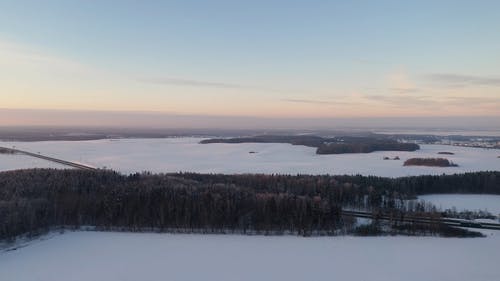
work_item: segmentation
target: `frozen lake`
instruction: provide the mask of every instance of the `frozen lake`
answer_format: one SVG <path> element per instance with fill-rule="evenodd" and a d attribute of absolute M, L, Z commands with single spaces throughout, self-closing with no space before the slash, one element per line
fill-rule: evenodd
<path fill-rule="evenodd" d="M 67 281 L 84 281 L 189 280 L 245 281 L 264 280 L 326 280 L 417 281 L 428 280 L 451 281 L 485 281 L 500 280 L 500 271 L 498 267 L 500 238 L 498 232 L 486 238 L 465 238 L 407 237 L 326 237 L 308 238 L 288 236 L 276 237 L 228 235 L 203 235 L 91 232 L 68 232 L 45 240 L 31 242 L 28 246 L 7 252 L 0 252 L 0 275 L 2 280 L 31 281 L 50 281 L 63 279 Z"/>
<path fill-rule="evenodd" d="M 432 203 L 437 207 L 443 210 L 448 209 L 455 207 L 457 211 L 468 210 L 473 211 L 482 210 L 486 210 L 494 215 L 500 215 L 500 195 L 493 195 L 471 194 L 432 194 L 428 195 L 417 196 L 420 199 Z"/>
<path fill-rule="evenodd" d="M 32 152 L 37 152 L 65 160 L 79 162 L 100 168 L 105 167 L 127 173 L 147 171 L 156 172 L 174 172 L 185 171 L 205 173 L 254 173 L 307 174 L 359 174 L 395 177 L 411 175 L 436 174 L 446 174 L 490 170 L 500 170 L 500 150 L 494 150 L 438 145 L 422 145 L 421 150 L 413 152 L 378 152 L 363 154 L 315 155 L 315 148 L 285 144 L 257 144 L 253 143 L 237 144 L 199 144 L 200 138 L 168 138 L 166 139 L 130 139 L 83 141 L 12 142 L 0 142 L 0 146 L 12 147 L 12 146 Z M 458 164 L 460 167 L 403 167 L 403 161 L 412 157 L 445 157 Z M 4 155 L 0 155 L 0 169 L 5 170 L 32 167 L 55 166 L 52 164 Z M 399 156 L 402 160 L 383 160 L 384 156 L 392 157 Z M 456 155 L 437 155 L 441 151 L 452 152 Z"/>

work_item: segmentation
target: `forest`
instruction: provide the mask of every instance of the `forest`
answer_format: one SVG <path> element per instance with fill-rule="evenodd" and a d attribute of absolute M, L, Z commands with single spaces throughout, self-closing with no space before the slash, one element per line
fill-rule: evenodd
<path fill-rule="evenodd" d="M 423 166 L 442 167 L 454 167 L 459 166 L 445 158 L 410 158 L 405 161 L 403 165 L 406 166 Z"/>
<path fill-rule="evenodd" d="M 1 147 L 0 148 L 0 154 L 13 154 L 15 153 L 12 149 Z"/>
<path fill-rule="evenodd" d="M 350 233 L 364 235 L 388 233 L 392 234 L 462 236 L 472 236 L 476 234 L 437 224 L 431 225 L 410 224 L 397 219 L 416 214 L 436 219 L 444 215 L 429 204 L 404 204 L 405 200 L 427 193 L 477 193 L 500 194 L 500 172 L 482 172 L 453 175 L 388 178 L 357 176 L 268 175 L 260 174 L 234 175 L 185 173 L 167 174 L 138 173 L 130 175 L 124 175 L 108 170 L 88 171 L 82 170 L 30 169 L 5 172 L 0 173 L 0 240 L 11 240 L 20 235 L 34 236 L 57 227 L 63 227 L 77 229 L 83 226 L 90 226 L 102 230 L 216 233 L 268 234 L 323 235 L 336 235 Z M 342 214 L 344 209 L 356 209 L 394 216 L 394 220 L 383 226 L 376 220 L 370 226 L 359 226 L 353 218 Z"/>
<path fill-rule="evenodd" d="M 419 145 L 412 143 L 402 143 L 394 141 L 374 141 L 372 142 L 365 142 L 343 143 L 324 143 L 318 147 L 316 153 L 319 154 L 332 154 L 355 153 L 369 153 L 377 151 L 415 151 L 419 149 Z"/>

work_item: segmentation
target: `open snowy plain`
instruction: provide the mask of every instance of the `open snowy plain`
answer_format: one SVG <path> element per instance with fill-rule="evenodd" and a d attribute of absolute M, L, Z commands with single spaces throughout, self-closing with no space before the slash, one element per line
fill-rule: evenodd
<path fill-rule="evenodd" d="M 0 252 L 0 279 L 22 281 L 51 281 L 55 280 L 78 281 L 90 280 L 99 281 L 200 280 L 235 281 L 274 280 L 298 281 L 309 280 L 322 280 L 421 281 L 487 281 L 500 280 L 500 272 L 498 268 L 500 233 L 495 233 L 486 238 L 462 238 L 410 237 L 353 237 L 349 236 L 308 238 L 288 236 L 278 237 L 231 235 L 198 235 L 137 233 L 87 232 L 68 232 L 45 236 L 44 240 L 31 242 L 28 246 L 12 251 Z"/>
<path fill-rule="evenodd" d="M 455 208 L 458 211 L 468 210 L 471 211 L 487 211 L 494 215 L 500 215 L 500 195 L 480 194 L 431 194 L 425 195 L 418 196 L 419 200 L 423 200 L 431 203 L 442 210 Z"/>
<path fill-rule="evenodd" d="M 412 175 L 435 174 L 449 174 L 465 172 L 492 170 L 500 170 L 500 151 L 496 150 L 439 145 L 422 145 L 420 150 L 413 152 L 376 152 L 364 154 L 316 155 L 315 148 L 285 144 L 258 144 L 254 143 L 234 144 L 199 144 L 200 138 L 169 138 L 165 139 L 131 139 L 79 141 L 15 142 L 0 142 L 0 146 L 10 147 L 14 146 L 32 152 L 37 152 L 65 160 L 79 162 L 100 168 L 105 167 L 125 173 L 148 171 L 155 172 L 175 172 L 184 171 L 206 173 L 254 173 L 307 174 L 357 174 L 395 177 Z M 445 157 L 459 165 L 458 167 L 403 167 L 403 161 L 413 157 Z M 19 164 L 19 160 L 5 155 L 0 155 L 0 169 L 5 170 L 28 167 L 29 163 Z M 384 156 L 392 157 L 399 156 L 402 160 L 383 160 Z M 454 152 L 454 155 L 438 155 L 440 151 Z M 37 162 L 32 167 L 40 167 L 44 165 Z M 54 165 L 47 163 L 48 168 Z"/>

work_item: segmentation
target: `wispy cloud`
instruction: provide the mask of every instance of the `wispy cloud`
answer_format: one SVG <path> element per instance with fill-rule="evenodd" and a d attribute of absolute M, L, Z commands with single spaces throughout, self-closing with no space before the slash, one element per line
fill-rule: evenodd
<path fill-rule="evenodd" d="M 377 65 L 386 64 L 385 62 L 377 60 L 362 58 L 359 58 L 352 60 L 356 63 L 368 65 Z"/>
<path fill-rule="evenodd" d="M 288 98 L 286 99 L 285 99 L 280 100 L 284 102 L 295 103 L 307 104 L 322 105 L 351 105 L 354 103 L 342 101 L 332 101 L 324 100 L 304 99 L 300 99 Z"/>
<path fill-rule="evenodd" d="M 477 86 L 500 86 L 500 77 L 486 76 L 479 76 L 458 74 L 446 73 L 442 73 L 440 74 L 432 74 L 424 75 L 425 79 L 433 83 L 439 84 L 445 86 L 454 87 Z"/>
<path fill-rule="evenodd" d="M 454 105 L 462 106 L 469 105 L 469 106 L 474 105 L 482 105 L 486 104 L 491 105 L 495 104 L 500 105 L 500 97 L 467 97 L 457 96 L 454 96 L 450 97 L 446 97 L 444 102 Z"/>
<path fill-rule="evenodd" d="M 415 84 L 405 70 L 398 70 L 398 71 L 388 74 L 387 77 L 388 88 L 391 92 L 399 94 L 404 94 L 417 92 L 418 90 Z"/>
<path fill-rule="evenodd" d="M 143 83 L 163 85 L 170 85 L 179 86 L 194 87 L 211 88 L 228 89 L 251 90 L 262 92 L 289 93 L 299 93 L 304 94 L 305 92 L 299 90 L 293 89 L 284 89 L 242 84 L 222 82 L 220 81 L 212 81 L 193 79 L 180 78 L 168 77 L 155 77 L 151 78 L 140 78 L 136 80 Z"/>
<path fill-rule="evenodd" d="M 400 94 L 414 93 L 419 91 L 419 89 L 417 88 L 403 88 L 391 87 L 393 88 L 389 88 L 389 90 L 395 93 Z"/>
<path fill-rule="evenodd" d="M 173 85 L 187 86 L 200 87 L 205 87 L 226 88 L 251 88 L 253 87 L 238 84 L 226 83 L 222 82 L 206 81 L 190 79 L 186 79 L 166 77 L 160 78 L 147 78 L 139 79 L 140 82 L 150 83 L 154 84 Z"/>
<path fill-rule="evenodd" d="M 384 95 L 366 95 L 362 98 L 369 101 L 383 103 L 398 106 L 410 106 L 414 105 L 425 106 L 432 106 L 434 103 L 429 96 L 404 96 Z"/>
<path fill-rule="evenodd" d="M 407 95 L 403 96 L 399 95 L 365 95 L 361 97 L 368 102 L 366 103 L 373 103 L 378 104 L 381 106 L 388 106 L 394 108 L 410 108 L 431 109 L 441 109 L 449 107 L 468 109 L 475 109 L 479 110 L 483 109 L 489 111 L 493 108 L 500 106 L 500 98 L 492 97 L 475 97 L 453 96 L 437 96 L 439 97 L 429 96 Z"/>
<path fill-rule="evenodd" d="M 302 99 L 282 99 L 282 101 L 286 102 L 295 103 L 312 104 L 331 104 L 331 102 L 322 100 L 318 100 Z"/>
<path fill-rule="evenodd" d="M 7 67 L 41 67 L 45 69 L 57 69 L 67 71 L 88 71 L 89 67 L 78 62 L 70 59 L 51 54 L 49 52 L 31 48 L 21 44 L 0 39 L 0 65 Z"/>

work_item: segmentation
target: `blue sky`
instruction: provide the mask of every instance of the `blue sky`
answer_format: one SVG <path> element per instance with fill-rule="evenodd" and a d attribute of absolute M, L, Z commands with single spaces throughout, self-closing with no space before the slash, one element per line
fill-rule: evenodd
<path fill-rule="evenodd" d="M 184 114 L 302 117 L 338 117 L 461 115 L 500 115 L 500 1 L 196 1 L 19 1 L 0 1 L 0 73 L 5 81 L 0 87 L 0 107 L 9 108 L 133 111 L 155 111 Z"/>

